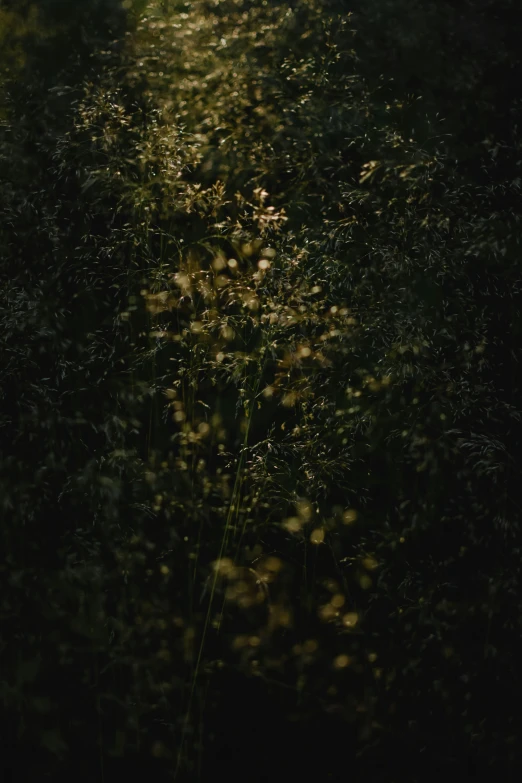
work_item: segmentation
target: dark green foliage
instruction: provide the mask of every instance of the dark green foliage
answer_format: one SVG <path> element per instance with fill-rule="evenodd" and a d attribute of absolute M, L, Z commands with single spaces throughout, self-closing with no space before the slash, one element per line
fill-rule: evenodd
<path fill-rule="evenodd" d="M 13 780 L 66 775 L 94 781 L 134 771 L 168 780 L 246 775 L 255 780 L 358 775 L 424 782 L 446 775 L 515 776 L 520 769 L 519 734 L 520 572 L 520 424 L 519 102 L 509 80 L 519 69 L 516 3 L 475 3 L 458 10 L 450 3 L 249 2 L 245 0 L 151 3 L 86 2 L 77 13 L 67 3 L 0 4 L 0 19 L 11 41 L 2 58 L 0 223 L 2 307 L 0 495 L 2 514 L 2 701 L 10 726 L 6 764 Z M 27 746 L 37 749 L 31 762 L 23 758 Z"/>

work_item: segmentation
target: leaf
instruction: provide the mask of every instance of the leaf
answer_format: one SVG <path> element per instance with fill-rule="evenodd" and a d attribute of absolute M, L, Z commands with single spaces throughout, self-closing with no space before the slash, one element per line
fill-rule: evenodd
<path fill-rule="evenodd" d="M 42 746 L 48 750 L 56 756 L 63 757 L 68 750 L 68 747 L 63 738 L 58 728 L 53 728 L 42 733 L 40 742 Z"/>

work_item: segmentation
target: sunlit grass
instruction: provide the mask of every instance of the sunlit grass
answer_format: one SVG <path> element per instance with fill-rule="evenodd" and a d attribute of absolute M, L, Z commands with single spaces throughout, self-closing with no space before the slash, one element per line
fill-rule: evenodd
<path fill-rule="evenodd" d="M 62 593 L 77 579 L 82 585 L 73 630 L 107 657 L 107 670 L 122 675 L 125 731 L 150 744 L 152 757 L 167 759 L 177 777 L 197 769 L 198 735 L 218 673 L 236 671 L 294 695 L 297 705 L 315 703 L 340 711 L 370 742 L 374 711 L 395 730 L 387 709 L 420 686 L 424 655 L 469 676 L 458 649 L 459 622 L 469 621 L 467 592 L 452 593 L 462 563 L 498 526 L 507 529 L 503 479 L 515 464 L 501 440 L 487 433 L 492 420 L 518 422 L 514 403 L 505 403 L 485 372 L 499 345 L 487 307 L 471 304 L 480 292 L 469 271 L 493 241 L 487 217 L 493 195 L 468 188 L 442 149 L 435 154 L 403 131 L 411 106 L 369 88 L 361 72 L 349 16 L 312 0 L 290 7 L 275 3 L 198 0 L 194 2 L 129 2 L 137 27 L 127 37 L 117 69 L 86 80 L 72 110 L 72 126 L 51 141 L 56 190 L 45 204 L 34 194 L 10 201 L 4 236 L 18 276 L 1 283 L 10 314 L 3 322 L 10 346 L 5 372 L 17 389 L 25 464 L 1 504 L 25 520 L 56 497 L 83 522 L 72 521 L 63 555 L 73 562 Z M 36 281 L 29 296 L 17 253 L 19 222 L 41 214 L 42 259 L 61 272 L 45 292 Z M 487 614 L 483 657 L 494 657 L 489 635 L 496 598 L 485 579 L 475 618 Z M 70 187 L 80 203 L 57 217 L 53 212 Z M 148 737 L 142 724 L 157 713 L 164 738 Z M 31 452 L 55 438 L 61 453 Z M 499 506 L 486 516 L 475 495 Z M 437 686 L 442 711 L 451 712 L 443 686 Z M 16 41 L 10 56 L 21 67 Z M 32 674 L 21 666 L 20 682 Z"/>

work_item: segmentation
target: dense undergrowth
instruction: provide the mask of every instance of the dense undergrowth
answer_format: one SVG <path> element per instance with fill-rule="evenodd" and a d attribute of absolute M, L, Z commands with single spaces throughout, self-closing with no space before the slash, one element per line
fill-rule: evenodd
<path fill-rule="evenodd" d="M 305 773 L 426 780 L 444 773 L 514 775 L 519 768 L 520 536 L 520 428 L 519 103 L 505 90 L 486 89 L 501 68 L 519 69 L 508 23 L 488 2 L 459 13 L 445 4 L 415 4 L 415 35 L 398 2 L 349 5 L 342 0 L 278 2 L 86 3 L 83 19 L 61 2 L 0 4 L 0 20 L 9 34 L 1 102 L 2 386 L 2 698 L 11 729 L 5 740 L 11 780 L 74 774 L 101 781 L 131 766 L 162 779 L 207 779 L 219 773 L 260 779 Z M 497 55 L 476 59 L 487 28 Z M 449 48 L 439 76 L 434 61 L 441 41 Z M 451 113 L 456 99 L 471 111 L 469 121 Z"/>

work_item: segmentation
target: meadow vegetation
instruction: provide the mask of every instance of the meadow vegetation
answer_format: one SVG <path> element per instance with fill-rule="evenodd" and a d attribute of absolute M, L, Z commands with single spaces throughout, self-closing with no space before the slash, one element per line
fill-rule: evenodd
<path fill-rule="evenodd" d="M 514 776 L 520 769 L 520 456 L 520 100 L 512 86 L 521 74 L 514 2 L 437 3 L 243 0 L 91 0 L 72 6 L 59 0 L 0 2 L 0 283 L 2 292 L 0 373 L 1 657 L 0 695 L 9 724 L 4 765 L 13 781 L 66 776 L 101 782 L 130 769 L 160 780 L 284 779 L 290 774 L 425 782 L 445 774 Z"/>

